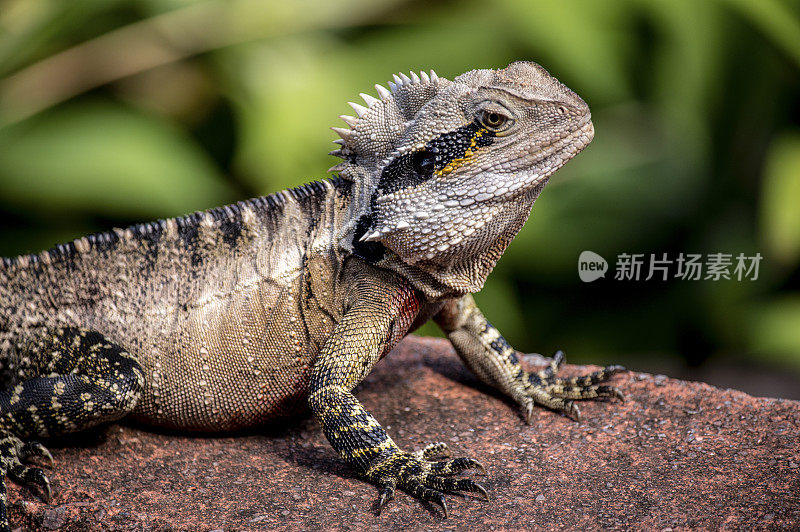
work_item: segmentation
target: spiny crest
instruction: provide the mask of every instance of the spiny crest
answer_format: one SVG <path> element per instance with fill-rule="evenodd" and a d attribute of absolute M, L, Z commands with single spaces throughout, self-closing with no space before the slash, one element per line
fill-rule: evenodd
<path fill-rule="evenodd" d="M 233 247 L 239 237 L 246 232 L 258 231 L 258 220 L 270 218 L 270 212 L 277 213 L 283 208 L 287 201 L 308 202 L 338 188 L 349 190 L 350 183 L 335 177 L 329 180 L 316 181 L 269 195 L 250 199 L 227 205 L 172 218 L 136 224 L 124 229 L 118 228 L 85 236 L 69 242 L 59 244 L 48 250 L 35 254 L 27 254 L 14 257 L 0 257 L 0 273 L 41 267 L 62 262 L 69 262 L 82 255 L 115 251 L 121 243 L 135 242 L 156 244 L 166 235 L 170 240 L 181 239 L 191 241 L 201 229 L 216 240 L 217 238 Z"/>
<path fill-rule="evenodd" d="M 426 101 L 434 94 L 440 79 L 432 69 L 429 73 L 423 71 L 418 74 L 412 71 L 409 76 L 403 73 L 393 75 L 393 81 L 388 82 L 390 90 L 379 84 L 374 85 L 379 98 L 365 93 L 360 94 L 366 105 L 352 102 L 348 102 L 357 116 L 339 115 L 348 128 L 336 127 L 330 128 L 341 137 L 333 141 L 341 147 L 328 153 L 346 160 L 358 159 L 360 163 L 380 160 L 381 156 L 391 145 L 393 141 L 402 135 L 408 115 L 406 101 Z M 340 164 L 328 169 L 333 172 L 342 170 L 344 165 Z M 417 92 L 416 98 L 411 96 Z"/>

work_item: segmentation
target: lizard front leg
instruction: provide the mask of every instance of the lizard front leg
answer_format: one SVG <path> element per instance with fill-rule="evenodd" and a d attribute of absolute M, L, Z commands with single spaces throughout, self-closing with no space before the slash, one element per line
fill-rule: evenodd
<path fill-rule="evenodd" d="M 613 365 L 588 375 L 571 378 L 559 378 L 554 376 L 564 359 L 562 352 L 558 352 L 549 366 L 541 371 L 530 373 L 523 369 L 514 350 L 496 328 L 489 323 L 477 307 L 472 296 L 468 294 L 462 298 L 448 301 L 434 319 L 447 335 L 459 355 L 465 363 L 482 381 L 506 394 L 524 408 L 526 422 L 530 422 L 534 403 L 564 413 L 575 420 L 579 420 L 580 412 L 574 401 L 607 397 L 612 397 L 624 400 L 623 394 L 615 387 L 596 384 L 625 369 L 621 366 Z"/>
<path fill-rule="evenodd" d="M 48 499 L 50 495 L 49 481 L 41 468 L 24 465 L 32 457 L 42 457 L 52 465 L 53 458 L 45 447 L 32 439 L 40 437 L 50 437 L 83 430 L 104 422 L 121 418 L 134 407 L 144 386 L 145 378 L 138 361 L 123 349 L 96 332 L 74 328 L 65 327 L 51 330 L 36 343 L 19 347 L 26 355 L 25 362 L 20 368 L 20 381 L 13 389 L 0 391 L 0 532 L 10 530 L 6 508 L 6 494 L 5 477 L 8 476 L 26 485 L 39 487 Z"/>
<path fill-rule="evenodd" d="M 447 451 L 445 444 L 433 444 L 418 452 L 407 452 L 398 447 L 375 418 L 360 403 L 350 392 L 369 372 L 380 356 L 391 348 L 410 326 L 419 303 L 418 295 L 407 286 L 380 285 L 358 291 L 362 297 L 347 311 L 322 349 L 312 371 L 310 386 L 309 405 L 332 447 L 357 471 L 380 489 L 378 512 L 393 497 L 396 488 L 403 489 L 418 498 L 440 504 L 447 517 L 447 507 L 443 492 L 462 491 L 480 492 L 489 499 L 485 489 L 471 479 L 450 477 L 467 469 L 484 469 L 476 460 L 461 458 L 433 461 L 444 456 Z"/>

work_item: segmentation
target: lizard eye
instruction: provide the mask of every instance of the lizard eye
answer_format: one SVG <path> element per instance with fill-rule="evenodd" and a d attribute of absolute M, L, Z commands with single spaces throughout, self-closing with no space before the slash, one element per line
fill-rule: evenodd
<path fill-rule="evenodd" d="M 484 110 L 479 113 L 478 118 L 481 124 L 488 129 L 497 131 L 502 129 L 509 123 L 510 119 L 505 115 L 495 111 Z"/>
<path fill-rule="evenodd" d="M 435 159 L 433 154 L 426 150 L 424 150 L 413 153 L 412 163 L 414 171 L 421 176 L 425 177 L 429 177 L 434 173 Z"/>

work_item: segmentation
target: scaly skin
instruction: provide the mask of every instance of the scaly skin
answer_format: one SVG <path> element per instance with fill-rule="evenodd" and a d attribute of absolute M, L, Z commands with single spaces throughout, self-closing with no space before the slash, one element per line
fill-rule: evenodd
<path fill-rule="evenodd" d="M 435 443 L 416 453 L 400 449 L 351 391 L 403 336 L 432 317 L 440 325 L 465 363 L 479 378 L 519 402 L 528 418 L 535 403 L 578 418 L 574 400 L 623 396 L 615 388 L 596 384 L 622 369 L 615 365 L 583 378 L 561 379 L 554 375 L 564 357 L 559 352 L 549 368 L 534 374 L 522 369 L 516 353 L 477 308 L 470 294 L 480 289 L 502 253 L 524 223 L 549 176 L 588 144 L 594 134 L 587 104 L 536 64 L 520 62 L 498 71 L 476 69 L 450 81 L 426 73 L 396 76 L 390 91 L 377 85 L 379 98 L 364 95 L 367 106 L 352 104 L 358 117 L 342 116 L 351 129 L 339 129 L 337 178 L 235 205 L 87 237 L 38 254 L 3 260 L 0 268 L 0 475 L 37 487 L 49 497 L 49 482 L 40 468 L 24 465 L 30 458 L 50 458 L 36 439 L 81 430 L 129 415 L 151 424 L 192 430 L 221 431 L 263 424 L 309 406 L 336 452 L 366 479 L 380 488 L 379 509 L 400 489 L 446 507 L 444 492 L 464 491 L 488 495 L 482 485 L 454 474 L 483 467 L 473 458 L 449 458 L 445 444 Z M 4 481 L 0 483 L 0 530 L 8 530 Z"/>

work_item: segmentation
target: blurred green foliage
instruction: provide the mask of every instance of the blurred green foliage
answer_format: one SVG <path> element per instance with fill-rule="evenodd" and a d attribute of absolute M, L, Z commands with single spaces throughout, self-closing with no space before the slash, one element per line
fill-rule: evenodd
<path fill-rule="evenodd" d="M 691 364 L 737 359 L 800 372 L 800 0 L 516 0 L 451 2 L 302 0 L 298 2 L 154 0 L 4 0 L 0 10 L 0 255 L 33 252 L 92 231 L 198 210 L 320 178 L 335 161 L 327 153 L 335 136 L 328 128 L 356 96 L 401 70 L 433 68 L 445 78 L 479 67 L 502 67 L 516 59 L 534 59 L 581 95 L 592 107 L 597 134 L 592 146 L 555 176 L 534 210 L 534 214 L 477 298 L 487 314 L 518 349 L 545 352 L 564 348 L 574 361 L 621 361 L 646 369 L 656 357 L 681 357 Z M 585 248 L 601 254 L 612 264 L 619 253 L 760 253 L 764 256 L 758 281 L 613 281 L 613 269 L 605 280 L 583 285 L 577 277 L 577 256 Z"/>

